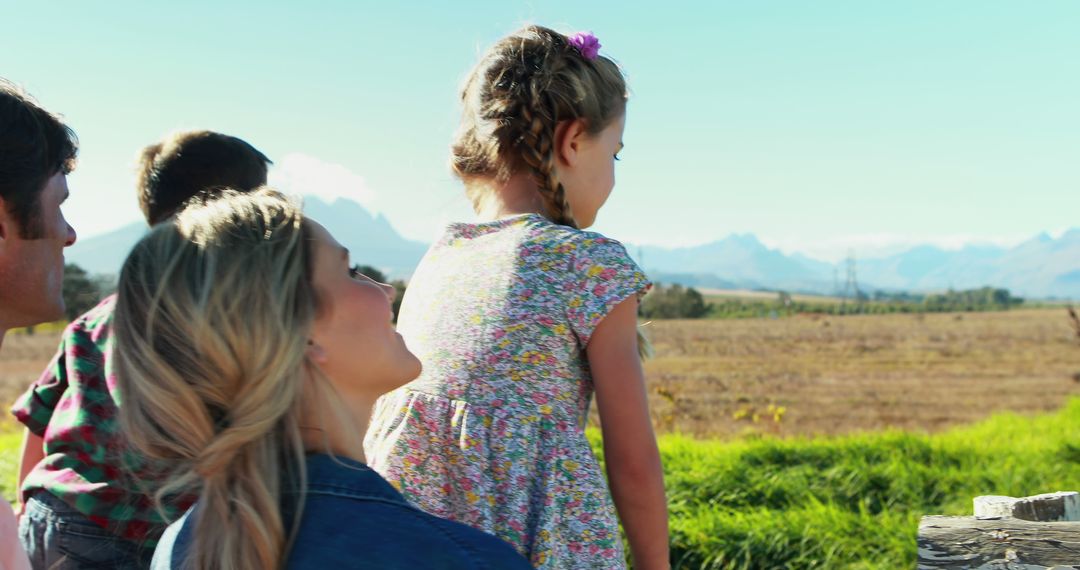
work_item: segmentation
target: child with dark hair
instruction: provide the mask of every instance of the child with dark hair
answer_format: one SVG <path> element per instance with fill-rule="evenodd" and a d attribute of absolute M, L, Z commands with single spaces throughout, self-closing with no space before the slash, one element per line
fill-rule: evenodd
<path fill-rule="evenodd" d="M 27 427 L 19 473 L 19 488 L 24 510 L 20 523 L 20 538 L 36 568 L 62 568 L 73 567 L 144 568 L 149 564 L 158 537 L 168 523 L 192 504 L 192 496 L 176 496 L 170 502 L 171 512 L 161 513 L 154 507 L 153 490 L 145 484 L 163 476 L 128 450 L 115 418 L 122 403 L 113 375 L 111 323 L 116 302 L 115 294 L 72 322 L 64 331 L 57 354 L 42 375 L 15 403 L 11 413 Z M 137 193 L 146 220 L 151 226 L 168 219 L 189 199 L 228 188 L 247 192 L 265 184 L 269 159 L 243 140 L 207 130 L 177 133 L 144 149 L 139 157 Z M 130 471 L 139 474 L 138 486 L 125 474 Z"/>
<path fill-rule="evenodd" d="M 148 223 L 153 227 L 171 216 L 193 197 L 193 192 L 208 192 L 227 187 L 242 190 L 248 190 L 264 185 L 267 178 L 267 167 L 271 162 L 266 156 L 242 139 L 210 131 L 183 131 L 144 148 L 140 155 L 136 186 L 139 205 Z"/>

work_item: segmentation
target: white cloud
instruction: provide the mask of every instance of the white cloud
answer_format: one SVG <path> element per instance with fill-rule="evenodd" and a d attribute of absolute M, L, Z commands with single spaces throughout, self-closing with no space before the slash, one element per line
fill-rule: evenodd
<path fill-rule="evenodd" d="M 315 157 L 301 153 L 289 153 L 280 160 L 275 162 L 268 175 L 268 182 L 270 186 L 287 193 L 317 197 L 330 203 L 339 198 L 345 198 L 359 203 L 373 214 L 378 213 L 377 203 L 377 195 L 367 184 L 364 178 L 340 164 L 327 162 Z"/>

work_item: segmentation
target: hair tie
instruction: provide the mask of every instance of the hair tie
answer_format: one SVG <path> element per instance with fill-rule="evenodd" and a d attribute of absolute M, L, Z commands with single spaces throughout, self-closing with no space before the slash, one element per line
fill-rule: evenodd
<path fill-rule="evenodd" d="M 601 45 L 596 36 L 589 32 L 577 32 L 567 37 L 569 43 L 587 60 L 591 61 L 596 59 Z"/>

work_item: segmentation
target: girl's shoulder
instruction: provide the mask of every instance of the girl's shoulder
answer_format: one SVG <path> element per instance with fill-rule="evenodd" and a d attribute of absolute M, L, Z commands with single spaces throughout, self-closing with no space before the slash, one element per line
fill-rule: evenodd
<path fill-rule="evenodd" d="M 463 259 L 488 264 L 490 260 L 511 256 L 518 268 L 519 274 L 541 276 L 546 282 L 563 278 L 572 280 L 581 272 L 602 271 L 606 268 L 617 268 L 620 273 L 636 274 L 641 272 L 621 242 L 597 232 L 578 229 L 555 223 L 538 214 L 525 214 L 499 220 L 477 223 L 453 223 L 448 226 L 441 239 L 434 244 L 425 260 L 450 259 L 454 268 L 460 268 Z M 450 257 L 444 256 L 447 251 L 457 252 Z M 494 266 L 505 267 L 495 262 Z"/>
<path fill-rule="evenodd" d="M 527 228 L 526 239 L 522 240 L 522 248 L 543 248 L 538 250 L 544 253 L 570 258 L 577 258 L 599 256 L 613 256 L 628 257 L 625 247 L 617 240 L 592 231 L 578 229 L 554 223 L 538 215 L 531 219 Z"/>
<path fill-rule="evenodd" d="M 641 298 L 651 287 L 651 282 L 620 242 L 598 233 L 548 223 L 552 225 L 543 234 L 547 252 L 553 255 L 548 262 L 561 286 L 559 294 L 571 330 L 580 346 L 587 346 L 593 332 L 600 321 L 620 302 L 631 297 Z"/>

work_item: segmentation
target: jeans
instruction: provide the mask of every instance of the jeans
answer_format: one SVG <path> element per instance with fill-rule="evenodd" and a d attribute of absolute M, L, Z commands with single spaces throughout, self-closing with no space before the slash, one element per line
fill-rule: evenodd
<path fill-rule="evenodd" d="M 142 548 L 137 544 L 112 534 L 63 501 L 46 492 L 37 492 L 28 500 L 19 524 L 20 539 L 29 556 L 32 567 L 36 570 L 114 569 L 131 570 L 148 568 L 153 552 L 153 548 Z"/>

